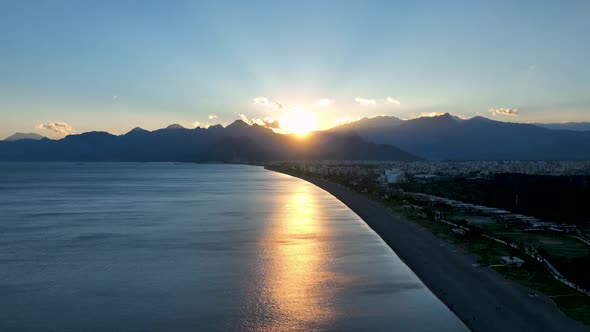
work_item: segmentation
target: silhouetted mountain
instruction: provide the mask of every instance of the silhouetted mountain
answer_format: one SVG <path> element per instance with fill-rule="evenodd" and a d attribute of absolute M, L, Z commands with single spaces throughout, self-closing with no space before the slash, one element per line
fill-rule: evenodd
<path fill-rule="evenodd" d="M 270 129 L 257 125 L 249 125 L 242 121 L 238 120 L 225 128 L 219 125 L 203 128 L 188 129 L 175 126 L 152 131 L 136 128 L 125 134 L 117 136 L 104 132 L 90 132 L 77 135 L 70 135 L 60 140 L 52 140 L 44 139 L 39 141 L 25 140 L 14 142 L 0 142 L 0 160 L 5 161 L 183 161 L 206 162 L 246 162 L 280 160 L 418 160 L 418 158 L 392 146 L 369 143 L 355 135 L 326 132 L 312 133 L 303 138 L 292 135 L 283 135 L 275 133 Z"/>
<path fill-rule="evenodd" d="M 544 128 L 556 130 L 562 130 L 585 131 L 590 131 L 590 122 L 570 122 L 566 123 L 535 123 L 533 124 Z"/>
<path fill-rule="evenodd" d="M 345 132 L 346 131 L 360 131 L 376 129 L 383 128 L 391 128 L 400 125 L 404 123 L 404 121 L 396 117 L 390 116 L 376 116 L 369 118 L 364 118 L 357 121 L 349 122 L 333 128 L 333 131 Z"/>
<path fill-rule="evenodd" d="M 368 141 L 383 144 L 391 144 L 411 153 L 427 159 L 438 160 L 585 160 L 590 159 L 590 132 L 582 132 L 559 130 L 552 130 L 529 124 L 509 123 L 497 121 L 482 117 L 475 117 L 464 121 L 448 114 L 434 117 L 425 117 L 404 121 L 400 124 L 394 119 L 395 125 L 387 127 L 380 126 L 371 128 L 363 127 L 355 132 Z M 342 127 L 335 127 L 332 131 L 343 132 Z M 355 123 L 346 125 L 354 129 Z"/>
<path fill-rule="evenodd" d="M 141 134 L 149 132 L 149 131 L 144 129 L 140 127 L 135 127 L 126 134 L 126 135 L 131 134 Z"/>
<path fill-rule="evenodd" d="M 4 139 L 4 141 L 16 141 L 24 139 L 28 139 L 39 140 L 45 137 L 35 133 L 16 133 Z"/>
<path fill-rule="evenodd" d="M 186 128 L 179 124 L 172 124 L 168 126 L 164 129 L 186 129 Z"/>

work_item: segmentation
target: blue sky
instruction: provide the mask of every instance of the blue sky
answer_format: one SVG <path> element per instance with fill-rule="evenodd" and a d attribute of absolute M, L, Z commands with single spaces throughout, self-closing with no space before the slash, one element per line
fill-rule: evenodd
<path fill-rule="evenodd" d="M 229 123 L 243 116 L 250 120 L 279 118 L 278 102 L 295 111 L 313 112 L 319 128 L 326 128 L 338 121 L 382 114 L 408 118 L 444 112 L 465 116 L 483 115 L 504 121 L 541 122 L 590 121 L 590 2 L 586 1 L 464 1 L 406 2 L 384 1 L 274 1 L 270 2 L 126 1 L 1 1 L 0 17 L 0 137 L 19 131 L 51 134 L 47 129 L 35 129 L 36 125 L 54 121 L 67 123 L 77 132 L 101 130 L 122 134 L 137 125 L 152 130 L 176 122 L 188 127 L 196 124 Z M 253 103 L 256 97 L 267 97 L 268 103 Z M 502 109 L 518 110 L 508 115 Z"/>

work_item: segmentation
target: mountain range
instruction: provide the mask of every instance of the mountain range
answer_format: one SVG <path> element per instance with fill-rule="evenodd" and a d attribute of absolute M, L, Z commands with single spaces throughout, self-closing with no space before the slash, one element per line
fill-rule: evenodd
<path fill-rule="evenodd" d="M 40 140 L 40 139 L 44 138 L 44 136 L 34 133 L 16 133 L 4 139 L 4 141 L 16 141 L 26 139 Z"/>
<path fill-rule="evenodd" d="M 464 120 L 447 113 L 443 115 L 406 120 L 402 120 L 395 117 L 385 116 L 364 119 L 332 128 L 330 132 L 343 133 L 356 133 L 366 140 L 375 143 L 393 145 L 420 157 L 431 160 L 590 160 L 590 131 L 577 130 L 549 129 L 537 125 L 496 121 L 483 117 L 476 117 Z"/>
<path fill-rule="evenodd" d="M 278 134 L 270 129 L 255 124 L 251 125 L 239 120 L 225 127 L 217 125 L 206 128 L 187 129 L 179 125 L 171 125 L 163 129 L 152 131 L 136 128 L 123 135 L 115 135 L 105 132 L 91 132 L 75 135 L 69 135 L 59 141 L 45 138 L 39 140 L 25 139 L 14 141 L 0 141 L 0 161 L 181 161 L 204 162 L 259 162 L 277 160 L 390 160 L 411 161 L 419 158 L 392 146 L 367 142 L 355 134 L 349 133 L 323 132 L 310 133 L 305 137 Z"/>
<path fill-rule="evenodd" d="M 566 123 L 533 123 L 534 125 L 549 129 L 559 130 L 563 130 L 586 131 L 590 131 L 590 122 L 568 122 Z"/>
<path fill-rule="evenodd" d="M 177 124 L 153 131 L 136 128 L 123 135 L 115 135 L 105 132 L 89 132 L 77 135 L 69 135 L 59 140 L 51 140 L 36 134 L 17 133 L 0 142 L 0 161 L 183 161 L 206 162 L 261 162 L 275 160 L 394 160 L 407 161 L 424 159 L 431 160 L 590 160 L 590 131 L 585 130 L 587 123 L 544 124 L 528 124 L 497 121 L 482 117 L 463 119 L 447 113 L 439 116 L 403 120 L 392 116 L 381 116 L 363 119 L 338 126 L 326 131 L 313 132 L 304 137 L 278 134 L 268 128 L 255 124 L 251 125 L 239 120 L 225 127 L 217 125 L 206 128 L 187 129 Z"/>

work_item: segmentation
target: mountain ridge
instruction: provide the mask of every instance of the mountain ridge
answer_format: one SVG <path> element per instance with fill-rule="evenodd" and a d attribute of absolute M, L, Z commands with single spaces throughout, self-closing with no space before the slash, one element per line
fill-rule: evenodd
<path fill-rule="evenodd" d="M 24 133 L 18 132 L 16 133 L 11 135 L 5 138 L 4 141 L 16 141 L 25 139 L 40 140 L 46 137 L 43 136 L 35 133 Z"/>
<path fill-rule="evenodd" d="M 413 161 L 419 158 L 393 146 L 366 142 L 357 135 L 325 132 L 310 133 L 304 138 L 276 133 L 268 128 L 238 120 L 226 127 L 219 125 L 203 128 L 188 129 L 176 127 L 159 129 L 152 131 L 134 129 L 125 134 L 115 135 L 105 132 L 95 131 L 79 134 L 69 135 L 59 140 L 43 140 L 37 141 L 27 140 L 12 142 L 0 142 L 0 161 L 176 161 L 199 162 L 261 162 L 279 160 L 392 160 Z"/>
<path fill-rule="evenodd" d="M 330 129 L 335 132 L 348 132 L 347 128 L 355 128 L 351 131 L 368 141 L 381 144 L 391 144 L 411 153 L 426 159 L 437 160 L 590 160 L 590 131 L 556 130 L 546 128 L 533 124 L 506 122 L 498 121 L 483 117 L 477 117 L 457 121 L 449 112 L 442 115 L 405 120 L 393 126 L 367 127 L 353 123 Z"/>

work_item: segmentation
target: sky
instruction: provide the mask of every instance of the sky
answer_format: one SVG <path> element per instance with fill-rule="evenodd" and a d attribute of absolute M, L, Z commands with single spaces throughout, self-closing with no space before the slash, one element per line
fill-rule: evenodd
<path fill-rule="evenodd" d="M 152 131 L 176 122 L 188 128 L 219 123 L 226 125 L 238 119 L 297 130 L 330 128 L 334 124 L 377 115 L 392 115 L 405 119 L 448 112 L 463 117 L 484 116 L 503 121 L 532 122 L 590 121 L 590 1 L 268 1 L 76 1 L 2 0 L 0 6 L 0 138 L 16 132 L 34 132 L 51 137 L 96 130 L 120 134 L 138 126 Z"/>

